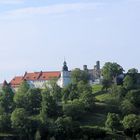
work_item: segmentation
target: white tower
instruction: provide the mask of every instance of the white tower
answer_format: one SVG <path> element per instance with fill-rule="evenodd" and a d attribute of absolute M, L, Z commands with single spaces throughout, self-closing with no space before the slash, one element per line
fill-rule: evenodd
<path fill-rule="evenodd" d="M 68 71 L 68 69 L 66 61 L 64 61 L 62 69 L 61 74 L 60 80 L 58 81 L 58 85 L 63 88 L 64 87 L 71 83 L 70 71 Z"/>

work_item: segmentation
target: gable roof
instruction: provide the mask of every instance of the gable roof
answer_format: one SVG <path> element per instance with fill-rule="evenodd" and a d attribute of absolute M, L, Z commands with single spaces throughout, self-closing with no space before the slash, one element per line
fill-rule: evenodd
<path fill-rule="evenodd" d="M 54 71 L 56 72 L 42 72 L 41 76 L 40 76 L 39 80 L 50 80 L 54 78 L 59 78 L 61 73 L 58 71 Z"/>
<path fill-rule="evenodd" d="M 42 72 L 37 72 L 29 73 L 25 72 L 24 76 L 16 76 L 10 81 L 10 85 L 13 87 L 16 87 L 20 85 L 24 80 L 31 81 L 35 81 L 39 80 L 40 81 L 45 81 L 50 80 L 54 78 L 59 78 L 61 74 L 61 72 L 60 71 L 56 71 L 44 72 L 40 71 Z"/>
<path fill-rule="evenodd" d="M 19 86 L 23 81 L 23 76 L 16 76 L 10 81 L 10 85 L 13 87 Z"/>
<path fill-rule="evenodd" d="M 25 80 L 29 80 L 33 81 L 38 80 L 41 75 L 42 72 L 38 72 L 30 73 L 25 72 L 24 79 Z"/>

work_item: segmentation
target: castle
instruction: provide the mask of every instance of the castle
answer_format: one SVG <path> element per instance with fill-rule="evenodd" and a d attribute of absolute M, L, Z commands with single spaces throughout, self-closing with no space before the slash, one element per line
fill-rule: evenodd
<path fill-rule="evenodd" d="M 23 76 L 15 76 L 10 82 L 11 87 L 16 90 L 17 90 L 21 83 L 25 80 L 28 82 L 31 87 L 40 88 L 44 88 L 49 81 L 53 79 L 57 79 L 57 84 L 62 88 L 66 86 L 71 83 L 71 71 L 69 71 L 66 61 L 64 61 L 63 66 L 61 71 L 48 71 L 42 72 L 44 71 L 30 73 L 26 72 L 25 73 Z M 89 77 L 89 83 L 92 84 L 96 84 L 100 83 L 101 75 L 100 62 L 98 61 L 97 60 L 96 64 L 93 69 L 88 69 L 86 64 L 83 67 L 83 71 L 88 71 Z"/>

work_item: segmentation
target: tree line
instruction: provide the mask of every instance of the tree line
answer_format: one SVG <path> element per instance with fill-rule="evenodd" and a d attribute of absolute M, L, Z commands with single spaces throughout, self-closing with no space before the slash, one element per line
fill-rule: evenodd
<path fill-rule="evenodd" d="M 102 69 L 102 76 L 103 78 L 101 82 L 102 88 L 99 92 L 101 94 L 112 94 L 113 97 L 115 97 L 115 102 L 111 102 L 110 106 L 116 103 L 117 110 L 112 109 L 106 113 L 106 119 L 104 123 L 104 127 L 87 127 L 89 126 L 82 127 L 82 121 L 84 117 L 88 114 L 93 113 L 97 110 L 98 105 L 100 102 L 96 99 L 94 91 L 92 87 L 88 82 L 89 78 L 88 72 L 77 69 L 73 70 L 71 74 L 72 81 L 67 87 L 61 88 L 57 85 L 56 80 L 52 80 L 47 84 L 45 89 L 31 88 L 28 82 L 24 80 L 16 92 L 6 83 L 4 84 L 0 93 L 0 132 L 13 134 L 13 139 L 28 140 L 43 140 L 48 139 L 65 140 L 82 139 L 104 139 L 108 137 L 109 133 L 116 133 L 121 132 L 121 134 L 135 139 L 139 137 L 140 131 L 140 118 L 139 114 L 140 104 L 140 76 L 137 69 L 134 68 L 129 70 L 124 75 L 124 69 L 117 63 L 106 62 Z"/>

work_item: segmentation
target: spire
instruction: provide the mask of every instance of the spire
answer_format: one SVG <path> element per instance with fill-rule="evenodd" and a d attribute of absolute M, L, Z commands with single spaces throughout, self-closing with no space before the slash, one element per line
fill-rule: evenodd
<path fill-rule="evenodd" d="M 63 66 L 63 71 L 68 71 L 68 69 L 66 61 L 64 61 Z"/>

